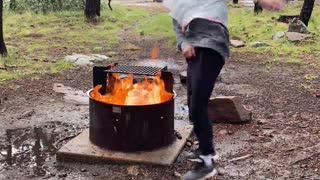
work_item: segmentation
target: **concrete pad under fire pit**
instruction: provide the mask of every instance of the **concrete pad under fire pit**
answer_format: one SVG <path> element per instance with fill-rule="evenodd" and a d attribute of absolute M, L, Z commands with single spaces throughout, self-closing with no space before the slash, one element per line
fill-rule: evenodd
<path fill-rule="evenodd" d="M 67 161 L 89 163 L 109 162 L 112 163 L 126 163 L 147 164 L 169 166 L 173 164 L 183 148 L 187 140 L 192 133 L 193 127 L 187 121 L 175 120 L 175 130 L 181 135 L 182 139 L 176 139 L 170 146 L 162 148 L 157 150 L 144 152 L 128 153 L 118 152 L 100 148 L 91 143 L 89 139 L 89 130 L 86 130 L 79 135 L 61 148 L 57 153 L 57 161 Z"/>

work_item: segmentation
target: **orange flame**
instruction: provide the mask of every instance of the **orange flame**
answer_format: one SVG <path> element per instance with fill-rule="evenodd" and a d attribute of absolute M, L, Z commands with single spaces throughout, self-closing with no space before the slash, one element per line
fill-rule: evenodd
<path fill-rule="evenodd" d="M 168 101 L 173 98 L 173 94 L 166 91 L 165 89 L 165 85 L 164 81 L 160 77 L 160 75 L 150 78 L 145 77 L 143 81 L 137 83 L 133 83 L 133 76 L 131 73 L 128 77 L 120 79 L 120 74 L 111 74 L 115 80 L 111 92 L 103 95 L 98 91 L 103 87 L 100 85 L 96 86 L 90 95 L 94 99 L 98 101 L 110 104 L 119 105 L 146 105 L 157 104 Z"/>
<path fill-rule="evenodd" d="M 161 71 L 156 76 L 152 77 L 146 77 L 140 82 L 136 83 L 135 84 L 133 80 L 134 78 L 132 74 L 130 74 L 125 78 L 120 78 L 120 74 L 113 73 L 110 79 L 107 89 L 108 94 L 102 95 L 99 91 L 102 87 L 102 85 L 97 85 L 94 89 L 90 94 L 92 98 L 98 101 L 105 103 L 117 105 L 146 105 L 157 104 L 169 101 L 173 98 L 173 94 L 166 91 L 164 82 L 161 78 Z M 156 64 L 156 60 L 158 56 L 160 51 L 158 47 L 154 46 L 151 52 L 151 58 L 155 66 Z"/>
<path fill-rule="evenodd" d="M 152 49 L 151 52 L 151 58 L 153 62 L 153 63 L 156 67 L 156 60 L 158 57 L 160 52 L 159 48 L 155 45 Z"/>

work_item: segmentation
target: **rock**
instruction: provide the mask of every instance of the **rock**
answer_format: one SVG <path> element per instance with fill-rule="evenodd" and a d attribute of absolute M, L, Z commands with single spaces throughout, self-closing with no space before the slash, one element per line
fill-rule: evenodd
<path fill-rule="evenodd" d="M 57 175 L 59 176 L 57 177 L 62 178 L 67 177 L 67 174 L 65 173 L 61 173 Z"/>
<path fill-rule="evenodd" d="M 85 94 L 83 91 L 79 90 L 66 86 L 62 85 L 64 84 L 58 83 L 54 83 L 53 86 L 53 91 L 57 93 L 66 94 L 71 94 L 75 95 L 82 94 L 86 95 Z"/>
<path fill-rule="evenodd" d="M 218 175 L 222 175 L 226 174 L 226 170 L 225 170 L 222 168 L 218 168 L 217 171 L 218 171 Z"/>
<path fill-rule="evenodd" d="M 309 34 L 305 34 L 294 32 L 287 32 L 286 35 L 289 41 L 295 42 L 304 40 L 310 38 L 314 37 L 313 36 Z"/>
<path fill-rule="evenodd" d="M 228 131 L 224 129 L 222 131 L 221 129 L 218 133 L 218 134 L 223 136 L 228 134 Z"/>
<path fill-rule="evenodd" d="M 77 105 L 88 105 L 89 103 L 89 99 L 85 93 L 83 91 L 79 90 L 69 87 L 65 86 L 62 84 L 58 83 L 54 83 L 53 87 L 53 91 L 66 95 L 64 97 L 65 102 Z"/>
<path fill-rule="evenodd" d="M 101 175 L 99 173 L 95 172 L 91 174 L 93 175 L 91 176 L 95 176 L 94 177 Z"/>
<path fill-rule="evenodd" d="M 265 131 L 263 134 L 263 136 L 273 138 L 274 137 L 273 133 L 274 135 L 274 131 L 272 130 L 270 131 Z"/>
<path fill-rule="evenodd" d="M 136 176 L 139 174 L 139 170 L 137 166 L 130 166 L 127 168 L 127 172 L 129 175 Z"/>
<path fill-rule="evenodd" d="M 93 62 L 98 62 L 105 61 L 109 59 L 110 58 L 104 55 L 98 54 L 94 54 L 90 56 L 82 54 L 72 54 L 74 55 L 67 56 L 63 59 L 66 61 L 74 63 L 77 65 L 83 66 L 86 65 L 91 65 L 95 63 Z"/>
<path fill-rule="evenodd" d="M 92 62 L 100 62 L 105 61 L 109 59 L 109 57 L 104 55 L 98 54 L 92 54 L 92 57 L 94 57 L 94 61 L 93 59 Z"/>
<path fill-rule="evenodd" d="M 5 112 L 7 108 L 5 108 L 7 107 L 3 108 L 0 112 L 3 113 Z M 1 103 L 0 102 L 0 104 L 1 104 Z"/>
<path fill-rule="evenodd" d="M 31 111 L 26 111 L 20 115 L 17 119 L 21 119 L 25 118 L 30 117 L 34 114 L 35 114 L 35 111 L 33 110 L 29 110 Z"/>
<path fill-rule="evenodd" d="M 54 83 L 53 86 L 53 91 L 57 93 L 61 93 L 64 94 L 68 92 L 70 90 L 62 84 L 60 83 Z"/>
<path fill-rule="evenodd" d="M 257 119 L 257 124 L 259 125 L 263 125 L 267 123 L 267 120 L 263 119 L 259 119 L 258 121 Z"/>
<path fill-rule="evenodd" d="M 281 32 L 277 32 L 273 37 L 273 40 L 277 40 L 285 36 L 285 32 L 279 31 Z"/>
<path fill-rule="evenodd" d="M 141 49 L 141 48 L 134 44 L 130 43 L 127 43 L 123 45 L 122 48 L 122 49 L 130 51 L 137 51 Z"/>
<path fill-rule="evenodd" d="M 230 42 L 231 46 L 237 48 L 244 47 L 245 45 L 246 44 L 242 41 L 238 40 L 230 40 Z"/>
<path fill-rule="evenodd" d="M 245 108 L 241 103 L 240 99 L 234 96 L 220 96 L 222 97 L 218 97 L 210 99 L 209 103 L 208 108 L 209 117 L 214 121 L 212 122 L 221 123 L 240 123 L 247 122 L 252 120 L 252 113 L 246 109 Z"/>
<path fill-rule="evenodd" d="M 193 146 L 191 145 L 193 144 L 189 141 L 185 144 L 189 147 Z"/>
<path fill-rule="evenodd" d="M 178 140 L 179 138 L 179 140 L 182 139 L 182 136 L 179 132 L 175 131 L 174 133 Z"/>
<path fill-rule="evenodd" d="M 173 173 L 174 177 L 181 178 L 182 176 L 179 172 L 175 171 L 174 170 L 174 175 Z"/>
<path fill-rule="evenodd" d="M 184 71 L 179 74 L 180 80 L 180 81 L 182 84 L 186 84 L 187 80 L 187 71 Z"/>
<path fill-rule="evenodd" d="M 84 168 L 81 168 L 80 171 L 82 172 L 86 172 L 88 171 Z"/>
<path fill-rule="evenodd" d="M 264 42 L 254 42 L 250 43 L 251 48 L 252 47 L 256 47 L 255 48 L 268 46 L 270 45 Z"/>
<path fill-rule="evenodd" d="M 106 55 L 110 57 L 112 57 L 116 55 L 117 55 L 117 53 L 113 51 L 109 51 L 109 53 L 108 51 Z"/>
<path fill-rule="evenodd" d="M 291 21 L 290 21 L 289 25 L 288 32 L 295 32 L 302 33 L 306 33 L 308 32 L 307 27 L 304 23 L 297 18 L 295 18 Z"/>
<path fill-rule="evenodd" d="M 299 18 L 299 15 L 281 15 L 278 19 L 277 21 L 280 22 L 286 23 L 290 23 L 290 21 L 291 21 L 295 18 Z"/>
<path fill-rule="evenodd" d="M 86 95 L 82 94 L 84 95 L 78 95 L 66 94 L 64 97 L 65 102 L 76 105 L 89 105 L 89 99 Z"/>
<path fill-rule="evenodd" d="M 78 65 L 87 65 L 94 64 L 91 62 L 92 58 L 91 57 L 83 54 L 72 54 L 74 55 L 66 56 L 64 59 L 65 61 L 72 62 Z"/>

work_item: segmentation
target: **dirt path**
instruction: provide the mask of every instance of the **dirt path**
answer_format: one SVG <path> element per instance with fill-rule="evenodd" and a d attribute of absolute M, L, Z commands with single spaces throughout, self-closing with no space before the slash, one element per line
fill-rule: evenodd
<path fill-rule="evenodd" d="M 222 158 L 219 162 L 219 176 L 215 179 L 320 179 L 320 159 L 319 150 L 320 136 L 320 98 L 315 96 L 315 89 L 320 89 L 319 79 L 320 75 L 319 67 L 315 66 L 280 64 L 269 66 L 262 63 L 268 54 L 234 54 L 227 63 L 222 74 L 222 81 L 217 84 L 214 95 L 235 95 L 241 97 L 243 104 L 254 113 L 254 121 L 244 125 L 227 125 L 219 124 L 214 126 L 215 134 L 216 149 Z M 172 167 L 129 166 L 109 164 L 99 165 L 90 165 L 74 163 L 65 163 L 57 162 L 55 158 L 55 152 L 73 137 L 88 127 L 88 106 L 77 106 L 65 103 L 61 95 L 56 94 L 52 90 L 53 83 L 59 83 L 85 91 L 91 88 L 91 67 L 79 67 L 60 74 L 43 76 L 39 78 L 29 77 L 9 82 L 0 86 L 0 179 L 55 179 L 59 178 L 72 179 L 177 179 L 173 172 L 185 173 L 193 164 L 185 160 L 185 153 L 191 149 L 187 146 Z M 167 47 L 165 39 L 160 41 L 161 47 L 161 52 L 158 63 L 166 64 L 175 75 L 175 89 L 178 95 L 176 102 L 176 117 L 186 121 L 186 112 L 182 111 L 186 104 L 186 86 L 179 84 L 178 73 L 186 68 L 185 62 L 174 49 Z M 141 47 L 141 51 L 124 51 L 120 49 L 115 49 L 117 55 L 111 58 L 111 62 L 145 64 L 149 62 L 150 50 L 155 41 L 151 37 L 143 38 L 126 31 L 125 36 L 130 37 L 129 41 Z M 230 163 L 231 159 L 244 156 L 248 158 Z M 220 134 L 220 130 L 227 130 L 229 134 Z M 314 80 L 306 77 L 319 77 Z"/>

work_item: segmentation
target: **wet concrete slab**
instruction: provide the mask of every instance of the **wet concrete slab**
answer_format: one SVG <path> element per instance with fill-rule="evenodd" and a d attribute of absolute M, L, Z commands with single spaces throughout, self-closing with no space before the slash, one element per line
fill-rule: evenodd
<path fill-rule="evenodd" d="M 91 143 L 89 139 L 89 131 L 88 129 L 72 140 L 64 146 L 58 151 L 56 156 L 58 161 L 76 162 L 91 163 L 117 163 L 140 164 L 149 164 L 156 165 L 169 166 L 173 164 L 183 148 L 187 140 L 190 136 L 192 132 L 193 128 L 187 121 L 175 120 L 175 130 L 181 135 L 182 139 L 176 139 L 170 146 L 166 147 L 153 151 L 131 153 L 127 153 L 112 151 L 105 149 L 100 148 Z"/>

